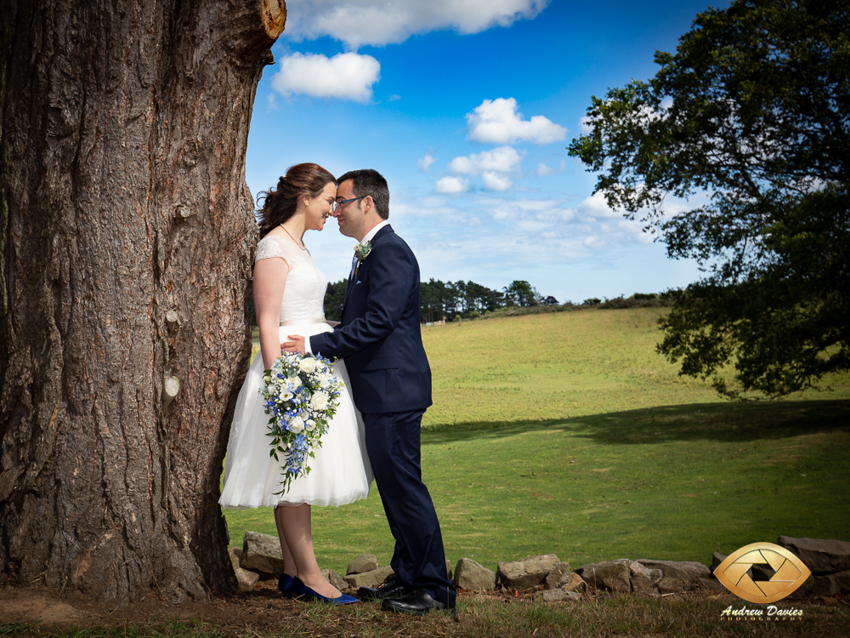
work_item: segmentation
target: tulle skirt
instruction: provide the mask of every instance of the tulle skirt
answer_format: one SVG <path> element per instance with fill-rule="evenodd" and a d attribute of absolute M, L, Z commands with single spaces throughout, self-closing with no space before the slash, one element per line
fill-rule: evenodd
<path fill-rule="evenodd" d="M 345 385 L 337 411 L 322 439 L 322 446 L 315 449 L 315 458 L 309 459 L 310 473 L 294 479 L 285 495 L 273 494 L 280 491 L 281 463 L 269 455 L 271 438 L 267 434 L 270 415 L 266 413 L 261 389 L 264 366 L 262 356 L 258 353 L 254 359 L 238 397 L 229 439 L 225 468 L 224 485 L 219 503 L 226 508 L 308 504 L 320 506 L 338 506 L 368 497 L 373 476 L 366 451 L 363 421 L 351 398 L 349 378 L 343 362 L 338 359 L 333 371 Z M 296 325 L 282 325 L 279 332 L 282 344 L 292 333 L 307 336 L 332 330 L 325 322 Z"/>

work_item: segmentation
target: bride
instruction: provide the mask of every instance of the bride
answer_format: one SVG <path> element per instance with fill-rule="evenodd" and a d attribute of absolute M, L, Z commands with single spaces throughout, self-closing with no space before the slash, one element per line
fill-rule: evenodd
<path fill-rule="evenodd" d="M 306 230 L 320 231 L 335 206 L 336 183 L 332 174 L 316 164 L 305 163 L 292 166 L 274 189 L 261 194 L 262 207 L 259 211 L 260 240 L 258 244 L 253 277 L 253 295 L 260 335 L 260 355 L 255 357 L 239 395 L 229 439 L 223 491 L 219 502 L 224 508 L 274 506 L 274 514 L 284 560 L 284 573 L 280 575 L 279 588 L 286 595 L 304 597 L 339 604 L 355 603 L 358 599 L 343 594 L 322 577 L 314 554 L 311 530 L 311 506 L 337 506 L 367 497 L 373 476 L 366 452 L 363 423 L 351 400 L 348 377 L 342 360 L 334 364 L 334 373 L 345 385 L 336 414 L 309 464 L 312 472 L 294 479 L 286 493 L 278 496 L 282 462 L 270 457 L 269 415 L 265 413 L 261 390 L 263 374 L 281 353 L 280 344 L 290 334 L 312 335 L 333 330 L 324 319 L 323 302 L 327 281 L 315 265 L 302 241 Z"/>

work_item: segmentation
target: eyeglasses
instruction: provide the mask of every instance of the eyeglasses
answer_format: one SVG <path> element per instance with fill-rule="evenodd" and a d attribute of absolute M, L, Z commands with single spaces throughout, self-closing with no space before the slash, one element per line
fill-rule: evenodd
<path fill-rule="evenodd" d="M 348 199 L 334 202 L 333 206 L 334 212 L 339 210 L 346 204 L 358 200 L 365 198 L 366 196 L 357 197 Z"/>

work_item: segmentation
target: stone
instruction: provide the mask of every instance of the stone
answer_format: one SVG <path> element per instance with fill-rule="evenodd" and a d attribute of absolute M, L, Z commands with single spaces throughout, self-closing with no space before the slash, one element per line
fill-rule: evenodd
<path fill-rule="evenodd" d="M 244 535 L 241 568 L 269 574 L 281 574 L 284 570 L 284 562 L 278 537 L 248 531 Z"/>
<path fill-rule="evenodd" d="M 850 571 L 844 571 L 838 573 L 820 576 L 820 575 L 814 576 L 814 581 L 808 595 L 828 598 L 832 598 L 838 595 L 844 595 L 850 592 Z"/>
<path fill-rule="evenodd" d="M 378 568 L 379 566 L 376 555 L 365 553 L 359 556 L 350 562 L 346 571 L 346 576 L 368 572 Z"/>
<path fill-rule="evenodd" d="M 348 588 L 348 584 L 338 573 L 331 569 L 322 569 L 321 574 L 329 583 L 341 591 Z"/>
<path fill-rule="evenodd" d="M 688 584 L 688 588 L 690 588 L 690 584 L 700 578 L 711 578 L 713 575 L 707 566 L 701 563 L 693 561 L 675 561 L 644 559 L 639 559 L 637 562 L 651 569 L 660 569 L 663 573 L 664 577 L 668 577 L 684 581 Z"/>
<path fill-rule="evenodd" d="M 552 568 L 552 569 L 546 577 L 545 583 L 547 589 L 554 589 L 561 588 L 564 584 L 570 580 L 570 575 L 573 573 L 568 562 L 560 562 Z"/>
<path fill-rule="evenodd" d="M 469 591 L 482 591 L 495 589 L 498 574 L 484 567 L 472 559 L 462 558 L 456 564 L 453 582 L 457 588 Z"/>
<path fill-rule="evenodd" d="M 376 588 L 378 587 L 395 574 L 391 567 L 385 566 L 363 573 L 347 575 L 344 579 L 349 586 L 356 589 L 362 586 Z"/>
<path fill-rule="evenodd" d="M 822 540 L 803 537 L 799 538 L 784 536 L 780 536 L 776 544 L 789 550 L 803 562 L 813 574 L 830 574 L 850 570 L 850 542 L 835 540 Z"/>
<path fill-rule="evenodd" d="M 664 576 L 657 582 L 656 587 L 660 593 L 664 594 L 669 593 L 680 593 L 688 590 L 693 586 L 693 581 L 688 580 L 688 581 L 682 579 L 669 576 Z"/>
<path fill-rule="evenodd" d="M 719 566 L 728 556 L 723 554 L 719 552 L 714 552 L 712 557 L 712 561 L 709 569 L 713 574 Z"/>
<path fill-rule="evenodd" d="M 241 563 L 243 551 L 241 548 L 228 548 L 228 553 L 236 578 L 238 590 L 243 592 L 252 591 L 259 581 L 259 574 L 255 572 L 247 570 L 241 567 Z"/>
<path fill-rule="evenodd" d="M 516 561 L 500 562 L 497 567 L 497 575 L 500 582 L 509 589 L 520 590 L 530 589 L 543 583 L 554 566 L 561 562 L 556 555 L 551 554 L 536 556 Z"/>
<path fill-rule="evenodd" d="M 553 589 L 547 589 L 537 593 L 534 597 L 534 601 L 545 602 L 576 602 L 581 600 L 581 595 L 575 592 L 566 590 L 564 589 L 557 588 Z"/>
<path fill-rule="evenodd" d="M 752 579 L 757 582 L 762 581 L 770 581 L 775 572 L 768 564 L 754 564 L 750 567 Z"/>
<path fill-rule="evenodd" d="M 634 592 L 645 594 L 651 593 L 655 585 L 663 576 L 663 572 L 659 569 L 650 569 L 638 561 L 634 561 L 629 565 L 631 587 Z"/>
<path fill-rule="evenodd" d="M 814 586 L 815 582 L 815 575 L 810 575 L 804 583 L 790 594 L 789 597 L 794 598 L 801 598 L 809 596 Z"/>
<path fill-rule="evenodd" d="M 834 597 L 838 593 L 838 589 L 836 585 L 829 575 L 824 576 L 816 575 L 813 578 L 813 584 L 809 592 L 809 596 L 814 596 L 828 598 Z"/>
<path fill-rule="evenodd" d="M 601 588 L 616 592 L 627 593 L 631 591 L 630 578 L 630 566 L 631 562 L 627 559 L 619 559 L 588 564 L 578 568 L 574 571 L 592 588 Z"/>
<path fill-rule="evenodd" d="M 850 593 L 850 570 L 833 574 L 832 577 L 839 588 L 839 593 L 843 595 L 849 593 Z"/>
<path fill-rule="evenodd" d="M 579 575 L 574 572 L 570 572 L 568 579 L 560 588 L 569 591 L 580 593 L 587 593 L 587 584 Z"/>

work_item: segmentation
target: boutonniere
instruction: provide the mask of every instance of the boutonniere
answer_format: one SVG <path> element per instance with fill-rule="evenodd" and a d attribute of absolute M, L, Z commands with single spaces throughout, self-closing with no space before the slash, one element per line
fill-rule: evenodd
<path fill-rule="evenodd" d="M 372 249 L 371 241 L 366 241 L 358 243 L 354 247 L 355 255 L 359 261 L 357 262 L 362 262 L 370 253 Z"/>
<path fill-rule="evenodd" d="M 371 241 L 366 241 L 364 242 L 360 242 L 354 246 L 355 255 L 358 261 L 354 273 L 354 278 L 356 278 L 361 264 L 370 253 L 372 249 Z"/>

